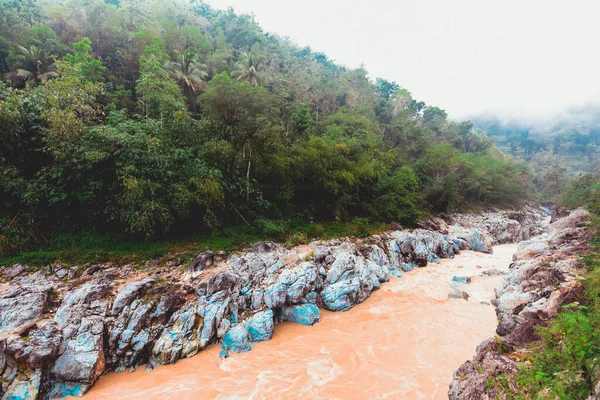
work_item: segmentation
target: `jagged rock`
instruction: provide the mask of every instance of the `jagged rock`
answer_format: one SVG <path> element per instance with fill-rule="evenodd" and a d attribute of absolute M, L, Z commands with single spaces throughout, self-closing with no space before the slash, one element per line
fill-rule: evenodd
<path fill-rule="evenodd" d="M 52 378 L 50 393 L 56 397 L 66 397 L 65 391 L 83 394 L 91 387 L 104 371 L 105 366 L 103 334 L 104 330 L 104 319 L 108 305 L 104 299 L 110 290 L 110 286 L 106 284 L 87 283 L 66 296 L 56 314 L 55 320 L 62 330 L 64 340 L 60 350 L 60 354 L 50 371 Z"/>
<path fill-rule="evenodd" d="M 267 310 L 258 313 L 254 315 L 247 321 L 246 326 L 251 342 L 256 342 L 267 341 L 271 339 L 273 334 L 274 324 L 274 314 L 272 310 Z"/>
<path fill-rule="evenodd" d="M 35 286 L 21 286 L 10 290 L 2 294 L 0 298 L 0 333 L 15 333 L 20 334 L 27 331 L 41 318 L 47 303 L 47 292 L 48 288 Z"/>
<path fill-rule="evenodd" d="M 488 385 L 488 381 L 493 380 L 497 377 L 502 376 L 505 380 L 516 374 L 519 370 L 515 362 L 505 355 L 513 350 L 512 346 L 500 340 L 490 338 L 478 346 L 476 350 L 476 355 L 473 360 L 467 362 L 454 372 L 452 381 L 449 389 L 448 396 L 450 400 L 479 399 L 493 399 L 498 398 L 499 385 Z"/>
<path fill-rule="evenodd" d="M 156 342 L 152 350 L 152 355 L 150 359 L 150 367 L 167 364 L 172 364 L 180 358 L 190 357 L 196 354 L 199 350 L 201 346 L 199 337 L 202 324 L 202 318 L 197 315 L 197 305 L 193 303 L 187 303 L 183 308 L 174 313 L 168 322 L 161 335 Z"/>
<path fill-rule="evenodd" d="M 283 321 L 288 321 L 298 323 L 302 325 L 311 326 L 320 321 L 320 312 L 319 308 L 312 304 L 307 303 L 307 304 L 285 307 L 282 310 L 281 316 Z"/>
<path fill-rule="evenodd" d="M 112 306 L 111 315 L 117 315 L 122 311 L 124 307 L 131 304 L 133 300 L 145 294 L 146 292 L 156 281 L 154 278 L 148 278 L 143 280 L 130 283 L 123 288 L 116 296 Z"/>
<path fill-rule="evenodd" d="M 21 264 L 16 264 L 12 266 L 12 267 L 4 269 L 3 274 L 7 276 L 9 278 L 14 278 L 26 271 L 27 267 Z"/>
<path fill-rule="evenodd" d="M 346 311 L 350 309 L 360 302 L 361 284 L 358 277 L 353 277 L 355 278 L 345 280 L 326 286 L 321 295 L 324 307 L 329 310 L 334 311 Z"/>
<path fill-rule="evenodd" d="M 86 269 L 84 273 L 87 275 L 93 275 L 102 269 L 102 266 L 100 265 L 93 265 Z"/>
<path fill-rule="evenodd" d="M 223 339 L 223 343 L 222 347 L 224 351 L 232 351 L 235 353 L 243 353 L 252 350 L 252 346 L 249 342 L 248 333 L 246 329 L 242 324 L 238 324 L 231 328 L 225 335 Z"/>
<path fill-rule="evenodd" d="M 62 340 L 62 333 L 56 322 L 52 320 L 46 320 L 39 323 L 37 329 L 33 330 L 28 337 L 27 342 L 20 337 L 13 337 L 8 339 L 6 345 L 6 354 L 11 357 L 19 363 L 33 367 L 41 367 L 46 362 L 54 359 L 58 354 Z"/>
<path fill-rule="evenodd" d="M 284 270 L 279 276 L 279 282 L 286 292 L 286 303 L 289 305 L 297 304 L 303 300 L 304 295 L 314 290 L 317 286 L 321 286 L 319 281 L 320 277 L 317 269 L 315 265 L 309 262 L 304 262 L 291 270 Z"/>
<path fill-rule="evenodd" d="M 278 308 L 284 305 L 286 301 L 287 293 L 285 286 L 278 282 L 267 288 L 264 294 L 263 298 L 265 303 L 268 308 L 273 309 Z"/>
<path fill-rule="evenodd" d="M 193 262 L 190 266 L 186 268 L 185 277 L 189 279 L 194 279 L 198 277 L 203 271 L 213 265 L 215 257 L 215 253 L 209 250 L 202 253 L 197 254 Z"/>

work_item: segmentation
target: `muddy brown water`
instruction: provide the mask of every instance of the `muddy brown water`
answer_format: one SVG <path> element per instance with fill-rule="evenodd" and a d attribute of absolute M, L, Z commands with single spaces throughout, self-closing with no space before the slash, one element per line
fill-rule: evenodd
<path fill-rule="evenodd" d="M 407 273 L 400 279 L 394 277 L 364 303 L 345 313 L 322 312 L 322 321 L 311 328 L 285 322 L 276 325 L 272 341 L 254 344 L 253 351 L 220 360 L 218 346 L 214 346 L 189 359 L 181 360 L 173 365 L 159 367 L 149 373 L 142 366 L 135 372 L 110 373 L 100 379 L 84 399 L 177 399 L 292 399 L 301 398 L 324 399 L 447 399 L 447 390 L 453 371 L 473 356 L 477 345 L 494 334 L 497 321 L 493 306 L 480 303 L 494 299 L 493 289 L 503 277 L 482 277 L 481 272 L 493 268 L 507 270 L 517 245 L 495 246 L 493 255 L 465 251 L 455 258 Z M 464 288 L 472 296 L 468 301 L 447 298 L 453 275 L 473 276 L 473 282 Z"/>

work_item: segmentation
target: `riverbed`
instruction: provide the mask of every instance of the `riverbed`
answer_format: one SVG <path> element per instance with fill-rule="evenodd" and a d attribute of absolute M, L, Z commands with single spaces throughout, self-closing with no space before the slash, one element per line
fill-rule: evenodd
<path fill-rule="evenodd" d="M 234 354 L 223 360 L 218 357 L 220 346 L 214 346 L 189 359 L 181 360 L 173 365 L 161 366 L 149 373 L 141 366 L 136 372 L 110 373 L 100 379 L 88 394 L 84 395 L 84 400 L 105 399 L 292 399 L 301 398 L 340 399 L 372 398 L 385 399 L 447 399 L 448 386 L 454 370 L 474 355 L 476 346 L 484 340 L 494 335 L 497 322 L 494 307 L 489 304 L 494 297 L 493 289 L 501 280 L 503 276 L 482 276 L 483 271 L 493 269 L 507 271 L 517 244 L 495 246 L 493 255 L 465 251 L 453 259 L 405 273 L 402 278 L 392 277 L 364 303 L 345 313 L 335 313 L 322 310 L 321 322 L 311 327 L 290 323 L 277 324 L 271 341 L 253 344 L 254 350 L 244 354 Z M 456 275 L 472 277 L 472 282 L 462 288 L 470 295 L 469 301 L 446 298 L 451 289 L 451 278 Z"/>

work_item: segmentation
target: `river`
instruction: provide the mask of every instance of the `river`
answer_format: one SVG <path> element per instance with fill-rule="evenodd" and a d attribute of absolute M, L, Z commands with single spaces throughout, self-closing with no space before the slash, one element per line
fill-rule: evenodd
<path fill-rule="evenodd" d="M 364 303 L 345 313 L 322 312 L 321 322 L 312 327 L 283 323 L 276 325 L 273 339 L 268 342 L 254 344 L 254 350 L 244 354 L 235 354 L 224 360 L 219 359 L 219 346 L 214 346 L 189 359 L 179 361 L 173 365 L 159 367 L 149 373 L 142 366 L 136 372 L 110 373 L 100 379 L 84 399 L 263 399 L 311 398 L 328 399 L 370 398 L 387 399 L 447 399 L 448 386 L 454 369 L 473 356 L 477 345 L 494 334 L 497 322 L 494 307 L 486 303 L 494 298 L 493 288 L 501 281 L 501 276 L 485 277 L 480 274 L 487 269 L 495 268 L 507 271 L 517 245 L 495 246 L 493 255 L 464 251 L 455 258 L 407 273 L 400 279 L 394 277 Z M 447 298 L 453 275 L 473 276 L 473 281 L 464 288 L 471 296 L 469 301 Z"/>

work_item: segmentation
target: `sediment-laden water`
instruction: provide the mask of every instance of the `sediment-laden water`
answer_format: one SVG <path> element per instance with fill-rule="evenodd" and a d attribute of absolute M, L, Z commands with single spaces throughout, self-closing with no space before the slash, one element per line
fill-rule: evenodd
<path fill-rule="evenodd" d="M 494 297 L 493 289 L 502 277 L 484 277 L 481 272 L 494 268 L 507 271 L 517 245 L 495 246 L 493 255 L 465 251 L 455 258 L 407 273 L 400 279 L 394 277 L 364 303 L 345 313 L 322 312 L 322 321 L 311 328 L 291 323 L 277 324 L 272 341 L 255 344 L 253 351 L 220 360 L 218 346 L 214 346 L 189 359 L 179 361 L 174 365 L 162 366 L 149 373 L 142 368 L 132 373 L 110 373 L 101 379 L 86 396 L 85 400 L 102 399 L 182 399 L 216 398 L 221 399 L 244 398 L 260 399 L 267 398 L 365 398 L 446 399 L 453 370 L 473 356 L 477 344 L 494 334 L 497 322 L 494 307 L 488 304 Z M 454 275 L 471 276 L 473 282 L 463 287 L 471 296 L 469 301 L 447 298 Z"/>

